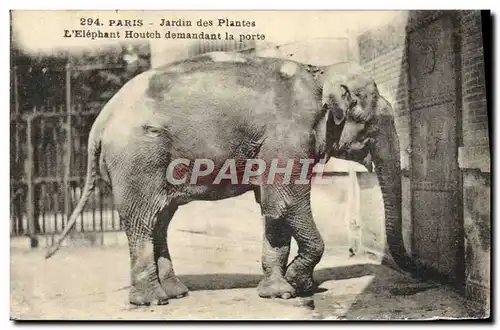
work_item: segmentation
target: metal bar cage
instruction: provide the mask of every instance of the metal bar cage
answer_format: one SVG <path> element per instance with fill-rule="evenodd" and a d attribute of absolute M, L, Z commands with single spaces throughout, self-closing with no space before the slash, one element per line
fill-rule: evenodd
<path fill-rule="evenodd" d="M 53 84 L 65 91 L 62 98 L 48 94 L 47 99 L 38 106 L 28 106 L 21 101 L 28 96 L 20 77 L 19 72 L 21 66 L 15 66 L 11 72 L 11 105 L 10 128 L 11 137 L 10 150 L 10 210 L 11 236 L 31 236 L 50 234 L 55 234 L 62 231 L 74 207 L 79 200 L 86 174 L 88 133 L 101 108 L 114 93 L 109 93 L 101 97 L 87 97 L 87 102 L 82 102 L 78 97 L 83 92 L 78 90 L 80 73 L 91 71 L 94 77 L 109 78 L 111 70 L 123 70 L 125 65 L 92 64 L 86 65 L 44 68 L 44 76 L 38 80 L 39 88 L 43 88 L 44 84 Z M 91 199 L 78 219 L 76 230 L 82 232 L 121 231 L 119 218 L 114 208 L 111 191 L 99 178 Z M 119 82 L 115 91 L 127 81 Z"/>

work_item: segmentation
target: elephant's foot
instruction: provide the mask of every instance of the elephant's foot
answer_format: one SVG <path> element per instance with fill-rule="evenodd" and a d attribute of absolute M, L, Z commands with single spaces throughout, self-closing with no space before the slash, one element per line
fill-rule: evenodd
<path fill-rule="evenodd" d="M 285 276 L 286 281 L 290 283 L 296 290 L 298 294 L 308 294 L 313 293 L 317 290 L 318 286 L 316 282 L 314 282 L 312 275 L 312 270 L 308 270 L 303 267 L 299 265 L 298 261 L 294 261 L 287 269 Z"/>
<path fill-rule="evenodd" d="M 157 261 L 158 273 L 159 279 L 160 277 L 160 282 L 168 297 L 171 298 L 181 298 L 187 295 L 189 290 L 175 275 L 172 265 L 172 262 L 166 257 L 160 257 Z"/>
<path fill-rule="evenodd" d="M 264 277 L 260 282 L 257 288 L 258 293 L 260 297 L 265 298 L 278 298 L 289 299 L 295 297 L 295 290 L 284 278 L 280 276 L 274 277 Z"/>
<path fill-rule="evenodd" d="M 160 305 L 167 305 L 169 298 L 166 292 L 159 286 L 152 291 L 147 291 L 137 288 L 133 286 L 130 290 L 129 295 L 129 302 L 134 305 L 139 306 Z"/>
<path fill-rule="evenodd" d="M 187 296 L 189 291 L 187 287 L 186 287 L 175 275 L 168 278 L 163 279 L 160 281 L 164 290 L 169 298 L 181 298 Z"/>
<path fill-rule="evenodd" d="M 151 269 L 153 267 L 147 267 L 141 272 L 132 272 L 132 285 L 129 292 L 129 302 L 134 305 L 141 306 L 148 306 L 152 304 L 159 305 L 164 305 L 168 304 L 168 295 L 159 281 L 155 270 Z"/>

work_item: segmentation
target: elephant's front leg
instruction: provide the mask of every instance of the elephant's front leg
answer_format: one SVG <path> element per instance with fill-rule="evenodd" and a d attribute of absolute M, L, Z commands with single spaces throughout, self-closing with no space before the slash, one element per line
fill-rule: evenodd
<path fill-rule="evenodd" d="M 324 242 L 317 228 L 312 215 L 310 203 L 310 186 L 303 185 L 295 189 L 295 200 L 289 209 L 287 220 L 288 225 L 292 231 L 292 235 L 296 241 L 298 246 L 298 254 L 289 265 L 286 271 L 285 276 L 286 280 L 297 290 L 297 293 L 310 293 L 315 290 L 316 284 L 313 280 L 313 272 L 314 268 L 320 260 L 324 251 Z"/>
<path fill-rule="evenodd" d="M 295 293 L 302 293 L 311 292 L 316 288 L 312 277 L 314 268 L 321 258 L 324 250 L 324 244 L 321 236 L 313 220 L 310 204 L 310 193 L 311 189 L 309 185 L 276 185 L 274 186 L 263 186 L 261 206 L 263 214 L 266 218 L 266 237 L 264 244 L 263 264 L 267 265 L 264 269 L 265 279 L 280 279 L 273 281 L 280 284 L 273 287 L 283 287 L 282 282 L 283 275 L 289 285 L 294 288 Z M 289 265 L 285 272 L 283 263 L 287 263 L 291 235 L 298 244 L 298 254 Z M 289 291 L 280 290 L 281 294 Z"/>
<path fill-rule="evenodd" d="M 266 298 L 279 297 L 287 299 L 295 295 L 295 289 L 285 280 L 284 276 L 289 255 L 290 250 L 291 236 L 290 232 L 286 224 L 286 220 L 282 218 L 278 218 L 264 214 L 264 235 L 262 253 L 262 266 L 264 274 L 264 278 L 260 282 L 257 290 L 260 297 Z"/>

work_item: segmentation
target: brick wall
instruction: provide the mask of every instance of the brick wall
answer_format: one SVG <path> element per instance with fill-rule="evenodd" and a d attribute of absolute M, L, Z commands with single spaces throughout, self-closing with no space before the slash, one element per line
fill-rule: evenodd
<path fill-rule="evenodd" d="M 463 145 L 459 150 L 459 162 L 463 175 L 464 224 L 465 242 L 466 295 L 471 302 L 476 302 L 480 310 L 480 315 L 489 315 L 490 304 L 489 297 L 490 292 L 491 234 L 491 221 L 490 198 L 491 185 L 490 170 L 490 159 L 487 105 L 485 83 L 484 51 L 482 37 L 482 30 L 481 13 L 477 11 L 462 11 L 460 17 L 461 38 L 462 94 L 463 112 L 462 110 Z"/>
<path fill-rule="evenodd" d="M 486 102 L 485 79 L 483 53 L 483 47 L 481 27 L 481 15 L 479 11 L 463 11 L 461 17 L 462 40 L 461 44 L 462 58 L 463 118 L 463 146 L 489 145 L 488 130 L 488 120 Z"/>
<path fill-rule="evenodd" d="M 391 26 L 373 31 L 366 32 L 358 37 L 360 64 L 373 75 L 374 79 L 382 90 L 387 93 L 386 97 L 391 99 L 397 115 L 399 116 L 408 114 L 408 90 L 407 67 L 407 57 L 404 51 L 405 33 L 405 26 L 397 24 L 399 26 Z"/>
<path fill-rule="evenodd" d="M 396 22 L 383 28 L 363 33 L 358 38 L 359 59 L 360 63 L 374 78 L 382 95 L 392 104 L 396 117 L 396 123 L 402 151 L 402 165 L 404 169 L 409 167 L 407 150 L 410 144 L 409 133 L 409 95 L 408 66 L 407 55 L 405 51 L 405 24 L 401 22 Z"/>

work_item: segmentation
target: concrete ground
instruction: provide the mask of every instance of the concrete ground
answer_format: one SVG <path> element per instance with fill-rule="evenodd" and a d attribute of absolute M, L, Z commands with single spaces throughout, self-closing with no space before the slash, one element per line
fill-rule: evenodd
<path fill-rule="evenodd" d="M 230 319 L 243 320 L 272 319 L 276 320 L 401 319 L 467 318 L 467 305 L 461 297 L 444 286 L 419 282 L 363 256 L 350 257 L 347 247 L 347 228 L 339 215 L 330 210 L 315 208 L 318 224 L 325 237 L 326 251 L 314 274 L 315 279 L 321 284 L 319 292 L 309 297 L 302 297 L 288 300 L 259 298 L 255 289 L 262 275 L 260 260 L 262 227 L 257 207 L 248 193 L 240 197 L 217 202 L 196 202 L 178 211 L 169 230 L 169 240 L 176 273 L 191 291 L 186 298 L 171 300 L 167 306 L 134 307 L 128 304 L 129 268 L 128 250 L 122 233 L 117 233 L 116 244 L 103 246 L 84 246 L 68 245 L 49 260 L 44 260 L 44 250 L 21 247 L 13 239 L 11 246 L 11 319 L 22 320 L 212 320 Z M 294 245 L 291 257 L 297 252 Z M 332 221 L 336 216 L 340 217 L 340 221 Z"/>

